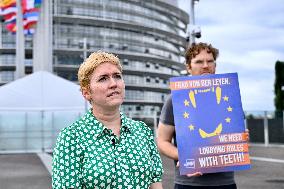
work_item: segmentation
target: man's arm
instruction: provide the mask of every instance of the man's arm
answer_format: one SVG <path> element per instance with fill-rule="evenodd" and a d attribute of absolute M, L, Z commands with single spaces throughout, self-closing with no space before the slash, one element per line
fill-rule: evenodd
<path fill-rule="evenodd" d="M 171 125 L 167 125 L 160 122 L 159 123 L 157 133 L 157 145 L 160 152 L 171 159 L 178 160 L 178 152 L 177 147 L 175 147 L 172 143 L 172 139 L 175 131 L 175 127 Z"/>

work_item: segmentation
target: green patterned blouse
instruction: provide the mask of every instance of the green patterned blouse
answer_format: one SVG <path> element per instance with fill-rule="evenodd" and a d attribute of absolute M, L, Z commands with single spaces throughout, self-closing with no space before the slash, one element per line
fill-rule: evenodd
<path fill-rule="evenodd" d="M 144 123 L 140 121 L 135 121 L 126 117 L 123 113 L 120 113 L 122 122 L 119 139 L 115 135 L 93 116 L 91 109 L 88 113 L 70 126 L 62 130 L 58 137 L 56 146 L 53 152 L 52 185 L 54 189 L 77 188 L 107 188 L 112 189 L 116 188 L 120 189 L 133 188 L 137 189 L 139 188 L 144 189 L 149 188 L 151 183 L 160 182 L 163 172 L 161 160 L 153 136 L 151 129 Z"/>

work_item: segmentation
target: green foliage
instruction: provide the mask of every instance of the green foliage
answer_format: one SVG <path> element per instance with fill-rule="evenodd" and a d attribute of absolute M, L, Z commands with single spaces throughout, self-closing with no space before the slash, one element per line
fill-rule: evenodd
<path fill-rule="evenodd" d="M 282 85 L 284 88 L 284 62 L 278 61 L 277 61 L 275 65 L 275 78 L 274 89 L 275 95 L 274 102 L 276 110 L 277 111 L 282 112 L 284 109 L 284 91 L 282 89 Z"/>
<path fill-rule="evenodd" d="M 254 115 L 252 114 L 250 114 L 245 117 L 248 119 L 255 119 Z"/>

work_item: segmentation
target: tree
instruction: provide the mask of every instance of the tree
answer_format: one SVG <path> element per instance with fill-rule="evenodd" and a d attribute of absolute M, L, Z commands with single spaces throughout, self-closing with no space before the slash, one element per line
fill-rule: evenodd
<path fill-rule="evenodd" d="M 282 111 L 284 111 L 284 76 L 284 62 L 278 61 L 276 61 L 275 68 L 275 78 L 274 89 L 275 95 L 274 102 L 276 111 L 282 114 Z"/>

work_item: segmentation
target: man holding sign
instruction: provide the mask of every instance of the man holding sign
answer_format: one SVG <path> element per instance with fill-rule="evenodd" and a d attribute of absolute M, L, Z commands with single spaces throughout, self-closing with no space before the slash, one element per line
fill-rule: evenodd
<path fill-rule="evenodd" d="M 248 133 L 242 134 L 241 131 L 245 128 L 237 129 L 232 129 L 227 126 L 238 118 L 237 123 L 241 123 L 240 116 L 242 113 L 241 101 L 237 102 L 241 105 L 236 106 L 229 100 L 231 95 L 223 95 L 223 91 L 230 93 L 232 84 L 236 84 L 237 88 L 232 88 L 239 90 L 236 74 L 212 75 L 207 74 L 215 74 L 216 66 L 216 62 L 219 52 L 217 49 L 206 43 L 198 43 L 191 46 L 186 53 L 186 70 L 193 76 L 199 76 L 189 80 L 188 77 L 171 79 L 171 85 L 172 93 L 164 104 L 161 114 L 158 129 L 157 145 L 161 153 L 174 160 L 177 165 L 175 172 L 175 189 L 200 188 L 234 189 L 237 188 L 235 183 L 234 176 L 235 165 L 247 169 L 249 165 L 248 151 L 246 142 L 248 137 Z M 214 103 L 206 104 L 205 100 L 211 102 L 212 98 L 217 108 L 208 115 L 207 105 L 212 107 Z M 216 124 L 214 118 L 224 114 L 224 119 Z M 209 131 L 200 125 L 214 125 L 213 130 Z M 190 158 L 184 158 L 189 154 L 193 156 L 197 156 L 196 159 Z M 184 92 L 175 92 L 181 90 L 186 91 L 186 96 L 182 96 Z M 179 151 L 177 148 L 176 136 L 177 135 Z M 228 128 L 231 129 L 232 133 L 227 133 Z M 224 108 L 228 115 L 222 113 Z M 198 109 L 199 114 L 194 114 Z M 183 153 L 178 156 L 178 151 Z M 202 103 L 202 109 L 196 108 L 201 106 Z M 232 112 L 238 116 L 234 117 Z M 171 143 L 174 137 L 174 144 Z"/>

